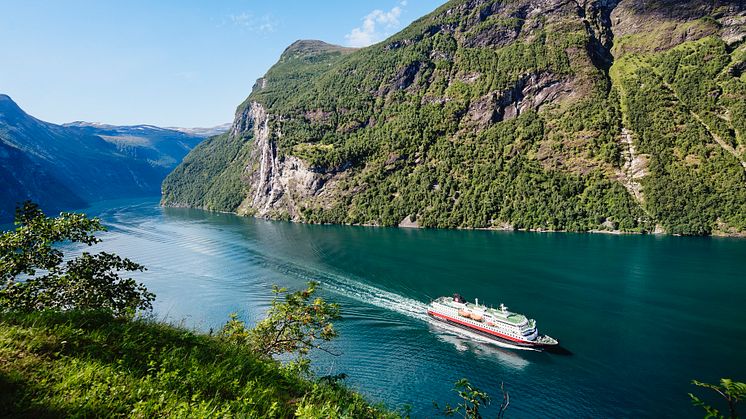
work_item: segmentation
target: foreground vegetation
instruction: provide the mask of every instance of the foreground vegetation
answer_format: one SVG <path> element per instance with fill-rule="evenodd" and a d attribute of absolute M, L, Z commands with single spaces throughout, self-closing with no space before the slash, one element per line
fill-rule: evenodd
<path fill-rule="evenodd" d="M 396 414 L 370 405 L 359 395 L 340 385 L 334 377 L 313 380 L 306 354 L 337 335 L 331 321 L 339 318 L 339 308 L 315 296 L 316 284 L 312 282 L 307 289 L 291 293 L 279 288 L 266 318 L 251 330 L 234 316 L 214 337 L 136 317 L 137 312 L 148 313 L 156 296 L 135 280 L 120 275 L 129 271 L 143 271 L 144 267 L 124 258 L 105 252 L 68 257 L 55 245 L 63 242 L 90 245 L 101 242 L 94 234 L 104 228 L 98 219 L 89 219 L 85 215 L 64 213 L 55 218 L 46 217 L 36 204 L 27 202 L 16 210 L 16 230 L 0 233 L 0 416 L 48 417 L 153 416 L 198 417 L 216 416 L 265 417 L 388 417 Z M 284 365 L 275 359 L 275 355 L 291 355 L 295 360 Z"/>
<path fill-rule="evenodd" d="M 75 416 L 190 417 L 240 416 L 245 417 L 392 417 L 397 415 L 368 404 L 361 396 L 330 380 L 313 380 L 302 377 L 293 367 L 284 367 L 274 360 L 258 358 L 249 348 L 179 328 L 146 320 L 117 319 L 103 312 L 45 312 L 0 314 L 0 416 L 65 417 Z"/>
<path fill-rule="evenodd" d="M 68 258 L 54 245 L 62 241 L 91 245 L 101 241 L 93 234 L 103 228 L 99 220 L 80 214 L 64 214 L 49 219 L 35 204 L 28 202 L 16 210 L 16 230 L 0 233 L 0 417 L 246 417 L 375 418 L 400 417 L 399 413 L 369 404 L 362 396 L 339 383 L 345 374 L 314 379 L 307 356 L 312 349 L 328 351 L 322 344 L 338 335 L 332 322 L 340 318 L 339 306 L 315 296 L 318 284 L 312 281 L 307 288 L 293 293 L 275 286 L 275 296 L 265 318 L 251 329 L 234 314 L 216 334 L 205 335 L 135 315 L 149 311 L 156 296 L 133 279 L 120 277 L 121 272 L 144 270 L 143 266 L 109 253 L 89 254 Z M 445 416 L 482 419 L 481 410 L 492 402 L 489 395 L 462 378 L 453 388 L 462 402 L 456 405 L 434 406 Z M 727 403 L 730 418 L 737 418 L 737 405 L 746 395 L 746 384 L 724 379 L 717 385 L 693 382 L 720 395 Z M 693 404 L 704 409 L 708 417 L 723 417 L 719 410 L 690 393 Z M 496 417 L 503 418 L 511 399 L 501 384 L 502 397 Z M 292 359 L 282 364 L 277 357 Z"/>
<path fill-rule="evenodd" d="M 738 382 L 728 379 L 723 378 L 718 385 L 705 383 L 695 380 L 691 382 L 698 387 L 708 389 L 715 393 L 727 406 L 728 412 L 728 416 L 721 414 L 720 410 L 704 401 L 699 397 L 691 393 L 688 394 L 694 406 L 701 407 L 705 412 L 705 418 L 724 418 L 737 419 L 739 416 L 737 410 L 738 404 L 746 399 L 746 383 Z"/>

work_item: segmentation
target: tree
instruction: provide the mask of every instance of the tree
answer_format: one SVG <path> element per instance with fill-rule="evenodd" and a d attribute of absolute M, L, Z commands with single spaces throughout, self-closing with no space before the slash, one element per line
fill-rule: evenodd
<path fill-rule="evenodd" d="M 691 383 L 697 386 L 710 389 L 717 393 L 727 402 L 729 411 L 729 418 L 733 419 L 738 418 L 736 407 L 737 403 L 746 398 L 746 383 L 739 382 L 735 382 L 730 379 L 720 379 L 720 385 L 705 383 L 694 380 Z M 698 397 L 689 392 L 689 396 L 692 400 L 692 403 L 696 406 L 701 407 L 705 410 L 706 414 L 705 418 L 725 418 L 725 416 L 721 415 L 720 411 L 708 405 Z"/>
<path fill-rule="evenodd" d="M 289 293 L 286 288 L 273 287 L 274 297 L 266 318 L 261 321 L 252 329 L 247 329 L 242 321 L 238 320 L 237 315 L 232 314 L 230 319 L 223 327 L 219 335 L 225 339 L 236 343 L 249 345 L 258 355 L 269 358 L 284 353 L 293 353 L 302 357 L 315 348 L 332 353 L 321 346 L 318 342 L 329 341 L 338 335 L 331 322 L 340 318 L 338 305 L 326 302 L 320 297 L 313 298 L 318 286 L 318 282 L 310 281 L 305 290 Z"/>
<path fill-rule="evenodd" d="M 131 278 L 122 278 L 118 273 L 124 271 L 144 271 L 145 267 L 111 253 L 102 252 L 95 254 L 84 252 L 79 256 L 66 261 L 63 252 L 54 246 L 60 243 L 78 243 L 90 246 L 101 241 L 93 233 L 105 230 L 99 219 L 89 218 L 82 214 L 62 213 L 58 218 L 49 218 L 33 202 L 26 202 L 16 209 L 15 230 L 3 232 L 0 236 L 0 310 L 28 311 L 49 309 L 58 310 L 103 310 L 118 316 L 132 315 L 138 310 L 150 310 L 155 296 L 142 285 Z"/>
<path fill-rule="evenodd" d="M 454 407 L 447 404 L 443 410 L 445 416 L 463 415 L 464 419 L 481 419 L 480 407 L 487 406 L 492 402 L 490 396 L 485 392 L 473 386 L 466 378 L 462 378 L 455 383 L 454 388 L 463 402 Z M 500 387 L 503 395 L 503 399 L 497 417 L 499 419 L 503 418 L 510 401 L 509 394 L 505 390 L 502 383 Z M 435 404 L 436 409 L 440 408 Z"/>

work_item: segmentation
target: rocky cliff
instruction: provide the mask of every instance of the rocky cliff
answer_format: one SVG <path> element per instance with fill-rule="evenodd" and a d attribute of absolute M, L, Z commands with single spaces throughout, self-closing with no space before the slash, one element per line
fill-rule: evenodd
<path fill-rule="evenodd" d="M 382 43 L 356 51 L 313 41 L 301 41 L 290 46 L 238 109 L 231 132 L 203 149 L 198 147 L 164 183 L 164 204 L 192 206 L 301 221 L 439 227 L 519 228 L 547 230 L 583 230 L 664 231 L 683 234 L 737 233 L 746 230 L 746 97 L 745 66 L 746 7 L 741 1 L 605 0 L 521 0 L 515 1 L 453 0 Z"/>

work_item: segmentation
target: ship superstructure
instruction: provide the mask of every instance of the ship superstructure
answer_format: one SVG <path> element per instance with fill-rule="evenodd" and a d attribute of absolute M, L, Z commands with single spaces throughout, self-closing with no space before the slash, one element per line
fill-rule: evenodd
<path fill-rule="evenodd" d="M 450 323 L 463 328 L 471 330 L 488 337 L 515 345 L 531 347 L 544 347 L 558 345 L 557 340 L 538 333 L 535 319 L 529 319 L 524 315 L 509 311 L 505 305 L 501 304 L 497 310 L 480 304 L 478 300 L 469 303 L 457 293 L 452 297 L 441 297 L 431 302 L 428 308 L 428 314 L 436 319 Z"/>

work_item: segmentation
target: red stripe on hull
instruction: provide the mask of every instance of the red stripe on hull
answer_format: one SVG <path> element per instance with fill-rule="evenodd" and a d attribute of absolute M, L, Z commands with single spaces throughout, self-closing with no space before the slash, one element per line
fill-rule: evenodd
<path fill-rule="evenodd" d="M 449 316 L 432 311 L 428 309 L 428 314 L 434 316 L 440 317 L 448 320 L 454 322 L 458 323 L 469 328 L 479 330 L 504 339 L 523 344 L 533 345 L 538 346 L 542 345 L 529 341 L 521 340 L 484 328 L 453 318 Z"/>

